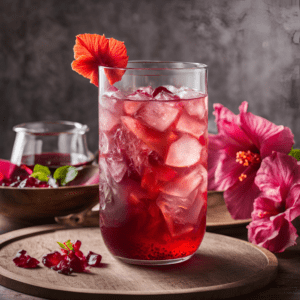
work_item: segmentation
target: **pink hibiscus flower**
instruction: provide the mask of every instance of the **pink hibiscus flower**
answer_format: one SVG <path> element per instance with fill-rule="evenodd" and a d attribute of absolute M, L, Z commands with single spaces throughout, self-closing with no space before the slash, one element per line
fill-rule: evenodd
<path fill-rule="evenodd" d="M 256 175 L 255 182 L 261 191 L 260 195 L 254 202 L 254 209 L 252 213 L 252 222 L 247 226 L 248 230 L 248 237 L 249 241 L 257 245 L 265 248 L 273 252 L 283 252 L 286 248 L 296 244 L 297 231 L 291 222 L 300 215 L 300 167 L 297 163 L 297 160 L 291 156 L 275 152 L 273 154 L 262 161 L 261 166 Z"/>
<path fill-rule="evenodd" d="M 221 104 L 214 104 L 214 113 L 219 133 L 215 135 L 209 135 L 208 179 L 208 190 L 215 190 L 224 191 L 224 198 L 228 209 L 231 215 L 235 219 L 246 219 L 251 217 L 254 199 L 259 195 L 259 190 L 254 181 L 257 172 L 263 159 L 268 156 L 274 151 L 281 152 L 287 154 L 289 153 L 294 143 L 293 134 L 289 128 L 282 126 L 278 126 L 263 118 L 246 111 L 248 107 L 248 102 L 244 102 L 239 106 L 240 114 L 236 115 Z"/>

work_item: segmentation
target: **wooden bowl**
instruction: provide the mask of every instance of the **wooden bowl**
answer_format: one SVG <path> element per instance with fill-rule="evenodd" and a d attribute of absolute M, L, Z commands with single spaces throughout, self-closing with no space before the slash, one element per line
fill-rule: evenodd
<path fill-rule="evenodd" d="M 94 205 L 99 202 L 99 177 L 98 166 L 90 165 L 79 170 L 79 174 L 70 186 L 55 188 L 23 188 L 0 186 L 0 214 L 13 219 L 24 220 L 40 220 L 43 218 L 49 218 L 59 216 L 64 216 L 73 213 L 77 213 Z"/>

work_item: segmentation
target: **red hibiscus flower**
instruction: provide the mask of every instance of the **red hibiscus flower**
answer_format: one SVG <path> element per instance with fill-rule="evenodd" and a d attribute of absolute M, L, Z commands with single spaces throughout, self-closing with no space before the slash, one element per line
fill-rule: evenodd
<path fill-rule="evenodd" d="M 127 51 L 124 43 L 113 38 L 107 39 L 105 35 L 91 34 L 81 34 L 76 36 L 76 42 L 74 48 L 74 60 L 71 65 L 73 70 L 91 80 L 89 81 L 98 87 L 98 82 L 99 78 L 98 71 L 98 66 L 104 66 L 114 68 L 126 68 L 128 61 Z M 106 69 L 105 72 L 110 84 L 112 85 L 121 79 L 125 71 L 116 69 Z"/>
<path fill-rule="evenodd" d="M 260 196 L 254 201 L 254 209 L 252 213 L 252 222 L 247 226 L 248 230 L 248 237 L 249 241 L 257 245 L 265 248 L 273 252 L 283 252 L 286 248 L 296 244 L 297 233 L 296 229 L 291 222 L 300 215 L 300 167 L 297 163 L 297 160 L 291 156 L 275 152 L 273 154 L 262 161 L 261 166 L 256 175 L 255 182 L 261 192 Z"/>
<path fill-rule="evenodd" d="M 215 190 L 224 191 L 224 198 L 228 209 L 231 215 L 235 219 L 245 219 L 250 218 L 253 207 L 254 199 L 257 198 L 260 192 L 254 181 L 262 160 L 274 151 L 281 152 L 287 154 L 289 153 L 294 143 L 293 134 L 289 128 L 282 126 L 278 126 L 263 118 L 246 111 L 248 107 L 248 102 L 243 102 L 239 108 L 240 114 L 236 115 L 220 104 L 214 104 L 214 113 L 219 133 L 215 135 L 209 135 L 208 179 L 208 190 Z"/>

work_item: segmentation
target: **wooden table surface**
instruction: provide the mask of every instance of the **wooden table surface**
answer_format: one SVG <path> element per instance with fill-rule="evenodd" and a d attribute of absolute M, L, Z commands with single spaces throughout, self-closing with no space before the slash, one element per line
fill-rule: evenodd
<path fill-rule="evenodd" d="M 279 264 L 278 274 L 275 280 L 267 286 L 260 290 L 243 296 L 243 300 L 295 300 L 300 299 L 300 237 L 297 240 L 297 245 L 289 248 L 283 253 L 276 254 Z M 0 215 L 0 234 L 2 234 L 14 230 L 31 226 L 39 225 L 39 224 L 16 222 Z M 22 300 L 37 299 L 42 299 L 14 291 L 6 288 L 0 285 L 0 300 L 7 300 L 18 299 Z M 215 233 L 222 234 L 247 241 L 247 231 L 245 226 L 235 227 L 236 228 L 219 229 L 214 231 Z M 235 297 L 234 300 L 240 299 L 242 297 Z M 50 222 L 53 220 L 47 220 Z"/>

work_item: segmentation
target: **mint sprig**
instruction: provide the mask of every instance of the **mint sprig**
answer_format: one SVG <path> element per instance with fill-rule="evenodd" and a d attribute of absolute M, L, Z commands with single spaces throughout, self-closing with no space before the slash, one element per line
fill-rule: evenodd
<path fill-rule="evenodd" d="M 297 159 L 297 161 L 300 161 L 300 149 L 294 149 L 292 148 L 289 154 L 291 156 Z"/>
<path fill-rule="evenodd" d="M 53 178 L 60 182 L 60 184 L 64 186 L 65 185 L 69 182 L 73 180 L 77 176 L 78 172 L 77 168 L 76 168 L 72 166 L 64 166 L 55 170 L 54 175 L 53 173 Z"/>

